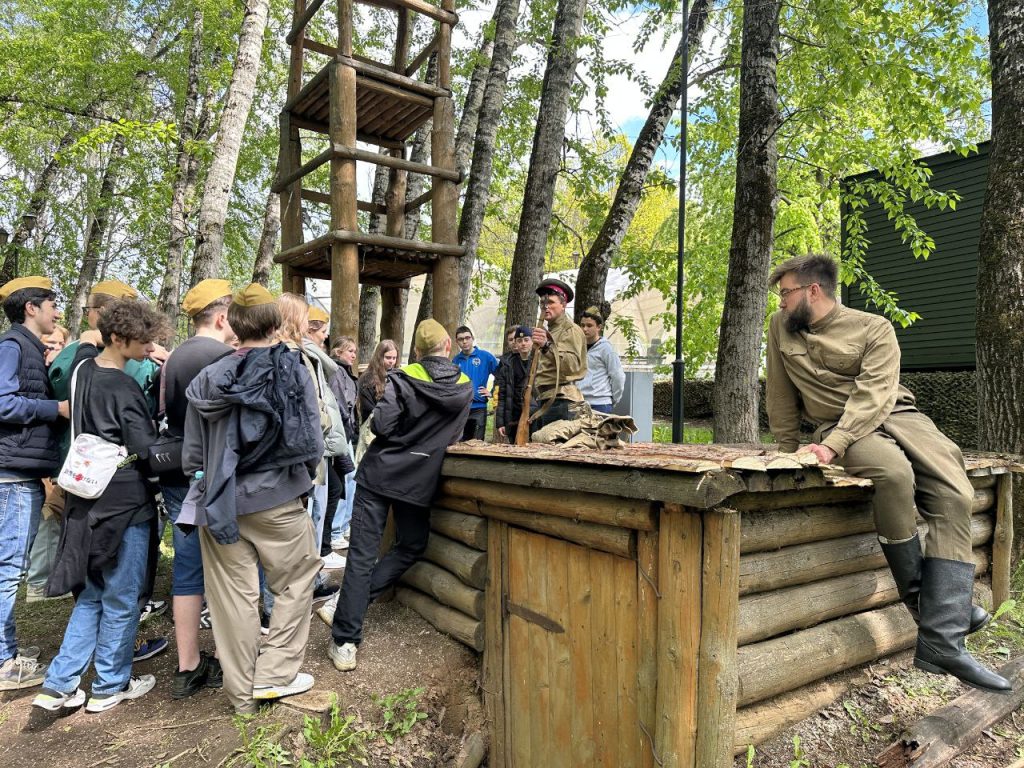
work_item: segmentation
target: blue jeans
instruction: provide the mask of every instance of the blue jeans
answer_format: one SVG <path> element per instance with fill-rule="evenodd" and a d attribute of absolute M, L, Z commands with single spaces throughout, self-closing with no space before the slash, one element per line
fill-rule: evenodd
<path fill-rule="evenodd" d="M 14 609 L 18 585 L 27 566 L 30 549 L 38 527 L 44 496 L 41 480 L 20 481 L 0 483 L 0 665 L 15 656 L 17 649 Z"/>
<path fill-rule="evenodd" d="M 63 694 L 76 691 L 91 661 L 95 663 L 96 675 L 92 688 L 93 695 L 104 695 L 123 691 L 128 684 L 131 672 L 136 634 L 139 620 L 138 600 L 145 581 L 150 537 L 150 526 L 156 522 L 145 522 L 128 527 L 118 551 L 116 564 L 102 572 L 102 584 L 90 578 L 75 604 L 59 651 L 48 667 L 44 685 Z"/>
<path fill-rule="evenodd" d="M 345 534 L 349 532 L 350 525 L 356 488 L 355 476 L 356 472 L 354 470 L 348 474 L 344 476 L 345 490 L 345 498 L 341 501 L 333 522 L 332 535 L 332 540 L 340 539 Z M 352 454 L 355 455 L 355 449 L 353 445 Z"/>
<path fill-rule="evenodd" d="M 613 406 L 609 404 L 591 404 L 591 409 L 595 412 L 606 414 L 611 414 L 613 411 Z"/>
<path fill-rule="evenodd" d="M 180 513 L 183 502 L 188 492 L 188 487 L 168 486 L 160 486 L 166 510 L 171 523 L 174 554 L 172 573 L 172 596 L 188 596 L 203 595 L 205 589 L 198 528 L 187 535 L 175 524 Z"/>

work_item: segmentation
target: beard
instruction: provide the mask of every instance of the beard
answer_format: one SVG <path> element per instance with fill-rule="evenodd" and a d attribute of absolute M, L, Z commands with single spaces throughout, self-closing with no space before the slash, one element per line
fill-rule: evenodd
<path fill-rule="evenodd" d="M 802 298 L 799 304 L 785 314 L 785 326 L 787 331 L 791 333 L 796 333 L 808 330 L 811 317 L 811 310 L 808 302 L 806 298 Z"/>

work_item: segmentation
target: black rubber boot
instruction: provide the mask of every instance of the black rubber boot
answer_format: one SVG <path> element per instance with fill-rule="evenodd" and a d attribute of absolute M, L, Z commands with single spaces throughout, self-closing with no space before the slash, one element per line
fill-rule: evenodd
<path fill-rule="evenodd" d="M 978 689 L 1001 693 L 1010 693 L 1013 687 L 1006 679 L 980 664 L 965 650 L 964 639 L 969 628 L 974 570 L 975 564 L 937 558 L 925 558 L 922 569 L 919 607 L 920 621 L 914 665 L 934 674 L 951 674 L 965 684 Z"/>
<path fill-rule="evenodd" d="M 878 539 L 893 576 L 899 595 L 916 623 L 920 624 L 919 606 L 921 583 L 921 573 L 924 560 L 921 548 L 919 536 L 915 535 L 911 540 L 895 543 L 888 543 Z M 972 605 L 968 634 L 974 633 L 988 624 L 992 617 L 985 609 L 977 605 Z"/>

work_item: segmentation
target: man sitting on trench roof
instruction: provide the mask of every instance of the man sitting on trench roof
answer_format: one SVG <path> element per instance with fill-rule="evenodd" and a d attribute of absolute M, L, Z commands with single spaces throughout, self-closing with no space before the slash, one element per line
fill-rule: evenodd
<path fill-rule="evenodd" d="M 970 521 L 973 493 L 959 448 L 935 427 L 931 420 L 916 409 L 914 395 L 900 384 L 900 351 L 892 325 L 883 317 L 851 309 L 836 303 L 837 264 L 826 256 L 812 255 L 786 260 L 773 271 L 769 281 L 780 297 L 780 310 L 771 317 L 768 334 L 766 405 L 771 429 L 782 451 L 797 450 L 801 417 L 817 427 L 812 445 L 804 447 L 825 464 L 840 464 L 849 474 L 873 480 L 874 519 L 879 539 L 901 598 L 919 626 L 914 665 L 931 673 L 952 675 L 971 687 L 1008 694 L 1012 687 L 1006 679 L 981 665 L 964 649 L 965 636 L 987 624 L 991 616 L 971 602 L 974 577 Z M 929 523 L 925 552 L 923 556 L 915 519 L 918 510 Z"/>

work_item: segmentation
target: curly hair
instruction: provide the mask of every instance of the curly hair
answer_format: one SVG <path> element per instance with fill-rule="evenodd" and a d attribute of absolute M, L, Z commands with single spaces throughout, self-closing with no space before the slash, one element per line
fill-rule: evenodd
<path fill-rule="evenodd" d="M 100 316 L 97 326 L 102 338 L 104 345 L 111 345 L 114 336 L 125 342 L 136 341 L 147 343 L 165 338 L 171 332 L 166 316 L 139 299 L 121 298 L 107 304 Z"/>

